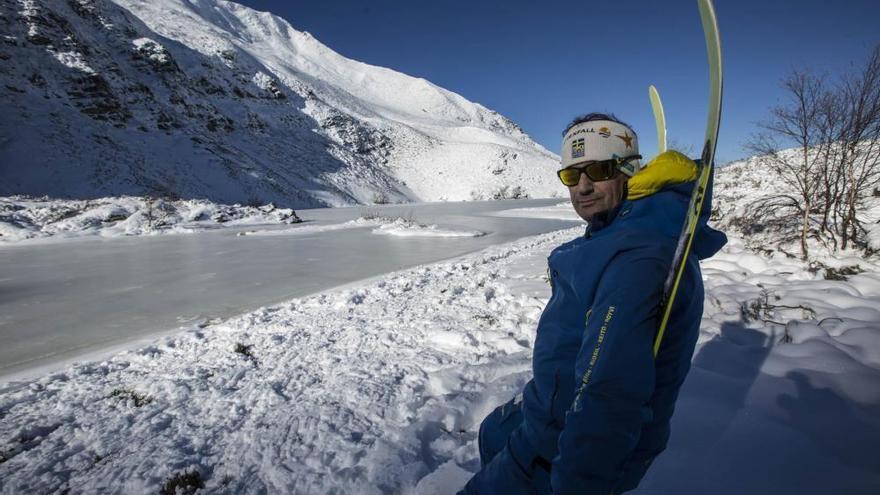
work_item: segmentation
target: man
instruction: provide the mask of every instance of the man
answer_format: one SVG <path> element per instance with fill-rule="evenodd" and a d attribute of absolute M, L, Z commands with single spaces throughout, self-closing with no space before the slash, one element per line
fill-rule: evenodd
<path fill-rule="evenodd" d="M 727 242 L 724 234 L 705 226 L 711 206 L 711 182 L 692 249 L 658 356 L 653 356 L 653 345 L 659 323 L 659 303 L 697 173 L 697 164 L 679 153 L 669 150 L 642 167 L 636 132 L 612 115 L 590 114 L 575 119 L 563 132 L 561 181 L 567 186 L 574 209 L 588 224 L 585 235 L 555 248 L 548 259 L 552 295 L 539 321 L 533 355 L 533 376 L 520 396 L 497 408 L 480 424 L 479 441 L 482 469 L 465 486 L 465 494 L 553 494 L 605 495 L 622 493 L 637 486 L 653 460 L 666 446 L 674 404 L 689 367 L 699 330 L 703 306 L 703 285 L 698 260 L 711 256 Z"/>

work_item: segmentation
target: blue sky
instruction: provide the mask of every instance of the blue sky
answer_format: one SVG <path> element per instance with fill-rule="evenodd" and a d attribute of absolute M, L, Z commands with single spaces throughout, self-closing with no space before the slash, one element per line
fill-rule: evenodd
<path fill-rule="evenodd" d="M 558 152 L 562 129 L 574 115 L 590 111 L 610 111 L 632 124 L 639 134 L 642 154 L 649 157 L 656 152 L 656 137 L 646 88 L 656 84 L 664 101 L 670 138 L 699 150 L 704 135 L 707 77 L 704 42 L 695 0 L 648 0 L 625 2 L 477 1 L 441 0 L 426 2 L 396 0 L 350 1 L 274 1 L 246 0 L 239 3 L 285 17 L 296 29 L 307 31 L 343 56 L 424 78 L 506 115 L 522 126 L 527 133 L 550 150 Z M 725 64 L 724 108 L 717 157 L 718 164 L 747 155 L 743 147 L 758 121 L 767 117 L 769 107 L 780 101 L 779 80 L 792 68 L 809 67 L 833 76 L 864 60 L 872 47 L 880 42 L 880 0 L 797 1 L 716 0 Z"/>

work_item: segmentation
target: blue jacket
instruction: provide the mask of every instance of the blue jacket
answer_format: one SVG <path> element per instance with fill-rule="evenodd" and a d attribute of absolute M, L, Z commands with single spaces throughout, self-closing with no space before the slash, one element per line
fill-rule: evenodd
<path fill-rule="evenodd" d="M 697 232 L 657 359 L 651 352 L 659 321 L 659 303 L 693 187 L 697 165 L 677 152 L 663 153 L 629 181 L 629 197 L 603 218 L 594 218 L 585 235 L 555 248 L 548 259 L 552 294 L 538 324 L 533 357 L 533 379 L 524 387 L 522 407 L 523 421 L 510 435 L 507 446 L 469 482 L 465 492 L 506 494 L 546 492 L 548 478 L 554 494 L 605 495 L 635 488 L 653 459 L 665 448 L 670 432 L 669 425 L 677 395 L 689 369 L 703 310 L 703 286 L 698 260 L 714 255 L 726 242 L 725 235 L 705 225 L 711 208 L 711 180 Z"/>

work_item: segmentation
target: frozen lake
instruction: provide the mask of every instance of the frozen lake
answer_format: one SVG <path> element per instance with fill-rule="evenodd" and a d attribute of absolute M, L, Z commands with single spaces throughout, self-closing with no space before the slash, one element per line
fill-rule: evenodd
<path fill-rule="evenodd" d="M 5 344 L 0 348 L 0 379 L 17 378 L 129 346 L 207 318 L 223 318 L 260 307 L 401 269 L 453 257 L 512 240 L 577 225 L 572 221 L 497 215 L 503 210 L 554 205 L 563 199 L 369 206 L 297 211 L 304 223 L 294 226 L 271 226 L 261 230 L 287 230 L 276 235 L 235 235 L 255 227 L 225 229 L 194 234 L 68 240 L 0 247 L 0 336 Z M 409 218 L 424 224 L 436 224 L 443 229 L 484 231 L 487 235 L 479 237 L 402 237 L 371 234 L 372 227 L 321 230 L 317 227 L 346 222 L 369 212 Z"/>

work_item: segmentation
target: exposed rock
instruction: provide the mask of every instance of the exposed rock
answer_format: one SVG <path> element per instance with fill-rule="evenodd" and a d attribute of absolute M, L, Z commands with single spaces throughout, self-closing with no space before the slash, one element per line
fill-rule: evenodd
<path fill-rule="evenodd" d="M 114 94 L 108 81 L 99 74 L 92 74 L 72 79 L 73 83 L 68 92 L 81 112 L 97 120 L 102 120 L 118 122 L 125 122 L 131 117 L 131 113 L 118 99 Z"/>
<path fill-rule="evenodd" d="M 133 46 L 134 58 L 146 61 L 156 70 L 160 72 L 179 72 L 179 68 L 171 55 L 166 49 L 156 42 L 148 38 L 140 38 L 133 40 Z"/>

